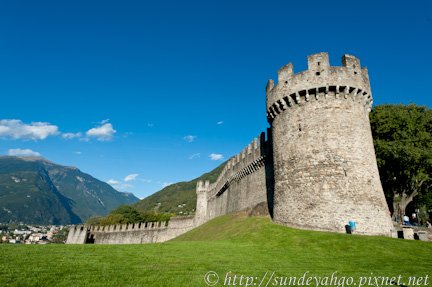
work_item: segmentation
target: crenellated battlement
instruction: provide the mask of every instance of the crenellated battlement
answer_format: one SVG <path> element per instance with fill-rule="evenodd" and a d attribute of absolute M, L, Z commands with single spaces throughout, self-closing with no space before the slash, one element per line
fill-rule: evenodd
<path fill-rule="evenodd" d="M 168 227 L 169 225 L 169 221 L 163 221 L 159 222 L 146 222 L 134 223 L 124 224 L 108 225 L 102 226 L 104 225 L 87 226 L 87 229 L 92 232 L 111 232 L 134 231 L 144 230 L 157 229 L 163 229 Z"/>
<path fill-rule="evenodd" d="M 74 225 L 70 230 L 74 232 L 88 230 L 88 226 L 86 225 L 82 225 L 83 224 L 79 225 Z"/>
<path fill-rule="evenodd" d="M 294 93 L 285 95 L 267 108 L 267 118 L 270 123 L 272 122 L 274 118 L 282 112 L 295 105 L 299 105 L 306 104 L 307 102 L 331 99 L 336 99 L 341 98 L 354 101 L 364 106 L 367 111 L 370 112 L 372 107 L 373 101 L 372 97 L 370 93 L 359 88 L 347 86 L 323 86 L 305 90 L 301 90 Z"/>
<path fill-rule="evenodd" d="M 330 66 L 328 53 L 319 53 L 308 56 L 308 70 L 298 73 L 294 73 L 293 65 L 290 63 L 282 67 L 278 72 L 278 82 L 276 86 L 273 80 L 269 80 L 266 88 L 267 108 L 267 116 L 269 123 L 280 113 L 291 107 L 304 104 L 308 102 L 343 97 L 344 99 L 356 101 L 370 111 L 372 103 L 372 98 L 367 68 L 361 67 L 359 58 L 349 55 L 342 56 L 342 66 Z"/>
<path fill-rule="evenodd" d="M 209 191 L 208 197 L 220 196 L 224 191 L 228 189 L 232 182 L 238 181 L 248 175 L 254 172 L 264 166 L 266 157 L 268 153 L 269 144 L 265 137 L 265 133 L 263 132 L 249 144 L 238 154 L 232 157 L 227 163 L 216 181 L 209 186 L 208 193 Z"/>
<path fill-rule="evenodd" d="M 205 181 L 205 182 L 200 180 L 200 181 L 197 182 L 197 185 L 196 190 L 197 194 L 202 193 L 203 193 L 207 192 L 210 188 L 210 181 Z"/>
<path fill-rule="evenodd" d="M 83 244 L 87 243 L 106 244 L 118 244 L 145 243 L 164 242 L 190 230 L 196 226 L 195 218 L 192 216 L 182 216 L 180 217 L 174 217 L 167 221 L 155 221 L 125 224 L 105 225 L 107 226 L 97 225 L 78 225 L 71 227 L 68 235 L 67 244 Z"/>
<path fill-rule="evenodd" d="M 154 229 L 163 229 L 169 227 L 169 221 L 154 221 L 150 222 L 130 223 L 126 224 L 104 225 L 75 225 L 69 230 L 75 233 L 86 231 L 89 232 L 113 232 L 130 231 L 134 231 Z"/>

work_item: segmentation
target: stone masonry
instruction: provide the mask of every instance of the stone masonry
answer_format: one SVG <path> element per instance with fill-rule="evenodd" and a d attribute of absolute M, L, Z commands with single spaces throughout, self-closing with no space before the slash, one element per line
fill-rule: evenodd
<path fill-rule="evenodd" d="M 267 113 L 273 136 L 273 152 L 275 181 L 274 198 L 274 221 L 289 226 L 300 228 L 341 232 L 345 231 L 344 225 L 351 219 L 357 222 L 356 233 L 389 236 L 393 227 L 379 177 L 368 114 L 372 104 L 372 98 L 367 69 L 361 67 L 359 59 L 349 55 L 343 55 L 341 67 L 330 67 L 327 53 L 320 53 L 308 57 L 308 70 L 297 74 L 293 74 L 293 67 L 290 63 L 279 70 L 277 86 L 270 80 L 267 86 Z"/>
<path fill-rule="evenodd" d="M 269 214 L 276 223 L 297 228 L 338 232 L 345 232 L 345 226 L 351 219 L 357 223 L 356 234 L 391 236 L 393 227 L 379 177 L 368 114 L 373 106 L 367 68 L 361 67 L 359 59 L 350 55 L 343 55 L 342 66 L 330 66 L 327 52 L 308 56 L 308 70 L 295 74 L 291 63 L 279 69 L 277 85 L 270 79 L 266 87 L 267 117 L 270 127 L 266 134 L 262 133 L 240 153 L 230 159 L 215 182 L 198 182 L 196 214 L 194 218 L 173 217 L 169 223 L 120 225 L 107 227 L 77 226 L 70 231 L 67 243 L 83 243 L 91 241 L 95 243 L 145 243 L 166 241 L 192 229 L 217 216 L 247 209 Z"/>

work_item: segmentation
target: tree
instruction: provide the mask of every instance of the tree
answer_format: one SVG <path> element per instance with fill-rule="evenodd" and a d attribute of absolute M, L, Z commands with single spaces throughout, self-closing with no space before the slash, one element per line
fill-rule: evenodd
<path fill-rule="evenodd" d="M 167 221 L 170 219 L 171 215 L 172 214 L 149 212 L 141 212 L 135 208 L 131 206 L 127 205 L 123 205 L 110 212 L 110 214 L 105 217 L 95 217 L 87 219 L 87 224 L 92 225 L 110 225 L 132 223 L 146 222 Z"/>
<path fill-rule="evenodd" d="M 429 205 L 428 209 L 432 208 L 431 195 L 432 180 L 431 176 L 432 166 L 432 110 L 426 107 L 411 105 L 383 105 L 375 107 L 371 112 L 370 117 L 374 143 L 381 180 L 386 197 L 393 212 L 393 219 L 400 221 L 405 212 L 406 207 L 416 196 L 421 195 L 417 198 L 425 199 L 418 204 Z"/>
<path fill-rule="evenodd" d="M 158 213 L 151 211 L 149 212 L 141 212 L 141 215 L 143 219 L 143 222 L 162 221 L 169 221 L 169 220 L 172 215 L 173 214 L 165 213 Z"/>
<path fill-rule="evenodd" d="M 109 214 L 109 215 L 101 219 L 100 224 L 101 225 L 110 225 L 123 224 L 128 223 L 127 219 L 121 214 Z"/>
<path fill-rule="evenodd" d="M 65 243 L 68 236 L 69 230 L 68 228 L 64 228 L 60 230 L 55 234 L 53 236 L 51 242 L 54 243 L 61 243 L 59 244 Z"/>
<path fill-rule="evenodd" d="M 110 225 L 130 223 L 142 222 L 142 217 L 139 211 L 131 206 L 126 205 L 122 205 L 110 212 L 110 214 L 104 217 L 98 216 L 93 216 L 87 219 L 86 224 L 89 225 Z"/>
<path fill-rule="evenodd" d="M 141 214 L 138 210 L 131 206 L 127 205 L 122 205 L 117 208 L 118 209 L 113 210 L 110 214 L 115 215 L 113 214 L 118 214 L 123 216 L 126 222 L 120 222 L 123 223 L 134 223 L 142 221 L 143 219 Z"/>
<path fill-rule="evenodd" d="M 93 217 L 89 217 L 86 221 L 86 224 L 89 225 L 93 226 L 100 225 L 102 220 L 103 220 L 103 217 L 101 216 L 91 216 Z"/>

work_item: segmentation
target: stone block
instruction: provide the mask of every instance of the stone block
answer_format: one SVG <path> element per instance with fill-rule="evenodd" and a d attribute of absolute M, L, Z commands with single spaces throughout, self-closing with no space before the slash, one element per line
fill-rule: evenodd
<path fill-rule="evenodd" d="M 404 240 L 405 239 L 410 240 L 414 240 L 414 231 L 412 227 L 408 226 L 404 226 L 403 229 Z"/>

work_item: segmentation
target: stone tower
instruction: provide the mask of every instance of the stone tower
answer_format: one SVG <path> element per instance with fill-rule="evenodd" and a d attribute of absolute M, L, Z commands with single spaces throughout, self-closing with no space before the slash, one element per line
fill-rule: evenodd
<path fill-rule="evenodd" d="M 194 220 L 196 225 L 199 225 L 207 221 L 207 194 L 210 188 L 210 182 L 208 181 L 202 182 L 204 181 L 199 181 L 198 180 L 196 189 L 197 197 L 195 216 Z"/>
<path fill-rule="evenodd" d="M 289 226 L 308 229 L 344 232 L 346 224 L 351 220 L 357 221 L 357 234 L 390 235 L 392 224 L 380 181 L 376 160 L 368 114 L 372 104 L 372 98 L 367 68 L 361 68 L 359 59 L 350 55 L 343 55 L 342 66 L 334 67 L 330 66 L 327 52 L 308 56 L 308 70 L 295 74 L 291 63 L 278 70 L 278 81 L 275 87 L 273 80 L 269 80 L 266 90 L 267 114 L 273 137 L 273 154 L 275 179 L 274 198 L 274 221 Z"/>

